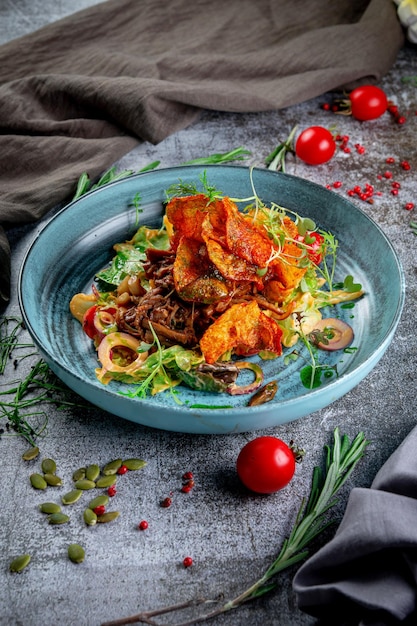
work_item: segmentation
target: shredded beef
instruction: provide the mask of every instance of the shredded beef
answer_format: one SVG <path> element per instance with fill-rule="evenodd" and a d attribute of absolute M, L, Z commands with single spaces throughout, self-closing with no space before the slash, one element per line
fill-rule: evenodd
<path fill-rule="evenodd" d="M 175 292 L 173 276 L 173 265 L 175 258 L 175 252 L 153 249 L 148 249 L 147 254 L 147 261 L 144 265 L 145 274 L 152 287 L 145 295 L 137 299 L 136 304 L 126 309 L 119 308 L 117 315 L 117 324 L 120 330 L 124 330 L 144 341 L 153 343 L 153 335 L 150 329 L 151 325 L 162 344 L 166 346 L 179 344 L 188 347 L 195 347 L 198 343 L 193 324 L 193 309 L 192 305 L 181 300 Z"/>
<path fill-rule="evenodd" d="M 151 287 L 143 296 L 135 298 L 133 303 L 127 308 L 119 307 L 117 314 L 116 321 L 120 330 L 131 334 L 148 343 L 153 343 L 154 338 L 151 329 L 156 333 L 162 345 L 167 346 L 179 344 L 189 348 L 196 348 L 200 339 L 206 330 L 231 304 L 245 301 L 258 296 L 253 292 L 254 286 L 248 282 L 237 285 L 230 297 L 211 304 L 202 304 L 184 301 L 178 295 L 175 289 L 173 274 L 173 266 L 175 259 L 175 252 L 155 249 L 147 249 L 147 260 L 144 265 L 145 275 Z"/>

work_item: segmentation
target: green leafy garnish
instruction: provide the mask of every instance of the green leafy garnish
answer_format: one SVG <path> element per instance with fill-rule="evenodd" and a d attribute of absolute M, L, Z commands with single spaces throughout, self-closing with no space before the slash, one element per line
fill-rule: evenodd
<path fill-rule="evenodd" d="M 343 285 L 344 289 L 348 292 L 350 293 L 354 293 L 359 291 L 362 289 L 362 285 L 358 283 L 354 283 L 354 281 L 353 276 L 349 275 L 345 278 Z"/>
<path fill-rule="evenodd" d="M 195 183 L 187 183 L 180 179 L 179 179 L 178 183 L 175 183 L 168 188 L 165 193 L 168 201 L 175 197 L 179 197 L 191 195 L 202 194 L 206 196 L 208 204 L 216 199 L 224 197 L 224 194 L 209 183 L 207 179 L 207 173 L 205 170 L 200 176 L 200 190 Z"/>
<path fill-rule="evenodd" d="M 98 272 L 96 278 L 110 285 L 119 285 L 127 275 L 143 274 L 143 264 L 146 260 L 146 249 L 151 248 L 166 250 L 169 248 L 169 240 L 168 235 L 165 229 L 158 230 L 149 228 L 145 226 L 140 226 L 130 241 L 115 245 L 116 254 L 112 260 L 110 266 Z"/>

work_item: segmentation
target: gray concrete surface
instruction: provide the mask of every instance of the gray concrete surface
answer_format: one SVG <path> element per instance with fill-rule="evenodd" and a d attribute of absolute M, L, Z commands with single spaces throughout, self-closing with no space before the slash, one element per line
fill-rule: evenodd
<path fill-rule="evenodd" d="M 351 437 L 362 429 L 371 443 L 365 458 L 349 482 L 334 513 L 340 520 L 351 487 L 369 486 L 378 469 L 416 424 L 416 389 L 417 337 L 415 323 L 417 292 L 417 240 L 408 223 L 417 217 L 417 208 L 409 212 L 404 209 L 405 202 L 417 202 L 416 168 L 417 88 L 401 79 L 416 73 L 417 47 L 406 46 L 381 85 L 408 119 L 403 126 L 396 125 L 389 115 L 366 125 L 344 117 L 336 119 L 341 133 L 366 147 L 366 155 L 338 153 L 329 164 L 314 168 L 289 159 L 286 171 L 324 185 L 340 180 L 344 184 L 336 193 L 346 194 L 347 189 L 370 182 L 383 191 L 373 205 L 352 199 L 378 223 L 391 240 L 403 265 L 407 287 L 406 306 L 393 343 L 377 366 L 360 385 L 331 406 L 298 421 L 267 431 L 287 441 L 293 439 L 307 451 L 290 487 L 270 497 L 249 496 L 238 484 L 234 468 L 238 452 L 252 434 L 208 437 L 176 434 L 145 429 L 91 407 L 62 410 L 47 407 L 48 425 L 40 441 L 41 457 L 55 458 L 65 486 L 38 493 L 29 485 L 29 474 L 40 468 L 40 459 L 27 464 L 20 459 L 27 445 L 21 437 L 8 435 L 5 418 L 0 418 L 0 427 L 7 431 L 0 437 L 1 478 L 0 501 L 0 626 L 50 626 L 54 625 L 97 626 L 106 621 L 194 598 L 232 597 L 256 580 L 273 560 L 290 529 L 302 498 L 308 494 L 312 467 L 321 461 L 323 448 L 337 426 Z M 120 160 L 117 167 L 137 169 L 158 158 L 165 167 L 215 152 L 226 151 L 241 145 L 252 151 L 251 163 L 258 164 L 297 122 L 302 128 L 314 123 L 327 126 L 336 121 L 320 108 L 323 97 L 277 112 L 244 115 L 207 112 L 198 123 L 155 146 L 144 143 Z M 103 464 L 116 457 L 140 457 L 148 461 L 145 469 L 120 478 L 113 508 L 121 511 L 118 521 L 89 528 L 82 523 L 82 502 L 70 508 L 71 523 L 52 528 L 38 510 L 39 502 L 57 499 L 70 488 L 73 469 L 89 463 Z M 221 626 L 254 625 L 304 626 L 315 621 L 298 610 L 291 585 L 294 568 L 279 576 L 277 589 L 265 597 L 210 622 Z M 0 4 L 0 42 L 16 37 L 69 13 L 96 3 L 90 0 L 63 3 L 55 0 L 3 0 Z M 6 315 L 19 315 L 16 288 L 19 265 L 28 244 L 42 224 L 10 231 L 13 248 L 13 297 Z M 378 177 L 387 169 L 385 158 L 408 159 L 413 169 L 408 173 L 396 168 L 396 176 L 402 186 L 398 196 L 391 195 L 388 184 Z M 25 375 L 36 356 L 13 369 L 11 364 L 0 383 L 8 386 Z M 13 576 L 8 570 L 10 559 L 28 551 L 33 560 L 24 572 Z M 87 555 L 83 564 L 73 565 L 65 555 L 68 543 L 83 543 Z M 193 471 L 197 485 L 189 495 L 179 492 L 184 471 Z M 173 505 L 168 509 L 161 508 L 160 500 L 172 492 Z M 179 623 L 180 617 L 156 618 L 157 623 Z M 137 531 L 137 524 L 144 518 L 150 523 L 147 531 Z M 188 554 L 195 564 L 186 570 L 181 563 Z M 196 615 L 203 609 L 194 607 L 185 614 Z M 332 530 L 317 545 L 332 535 Z"/>

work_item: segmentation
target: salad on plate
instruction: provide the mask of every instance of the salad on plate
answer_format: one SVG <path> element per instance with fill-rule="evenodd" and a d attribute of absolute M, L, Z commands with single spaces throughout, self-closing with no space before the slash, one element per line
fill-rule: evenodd
<path fill-rule="evenodd" d="M 264 204 L 253 189 L 253 197 L 239 199 L 225 196 L 209 184 L 204 173 L 199 185 L 179 182 L 166 190 L 165 210 L 161 226 L 155 229 L 141 224 L 132 238 L 114 245 L 115 254 L 109 265 L 98 272 L 91 293 L 77 293 L 71 299 L 70 310 L 96 348 L 99 364 L 95 375 L 104 385 L 114 380 L 132 385 L 132 396 L 141 397 L 162 392 L 183 384 L 197 390 L 233 394 L 254 394 L 248 404 L 263 403 L 273 398 L 277 390 L 276 381 L 269 381 L 264 387 L 262 360 L 277 360 L 277 374 L 285 365 L 285 359 L 297 354 L 295 347 L 300 342 L 307 347 L 312 360 L 302 381 L 310 388 L 316 386 L 322 372 L 314 357 L 317 350 L 343 350 L 350 346 L 354 337 L 352 328 L 339 317 L 323 317 L 323 310 L 338 304 L 350 302 L 363 296 L 362 286 L 347 275 L 342 282 L 335 283 L 338 242 L 332 233 L 319 229 L 312 220 L 282 207 L 277 203 Z M 241 370 L 249 370 L 253 376 L 248 384 L 240 385 L 238 380 Z"/>

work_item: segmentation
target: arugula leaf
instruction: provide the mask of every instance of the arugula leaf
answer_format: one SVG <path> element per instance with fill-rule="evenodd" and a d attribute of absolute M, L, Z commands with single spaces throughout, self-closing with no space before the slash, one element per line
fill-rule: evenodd
<path fill-rule="evenodd" d="M 169 240 L 168 235 L 165 229 L 151 229 L 146 226 L 140 226 L 130 241 L 123 243 L 116 244 L 114 248 L 117 254 L 112 260 L 110 266 L 96 273 L 96 278 L 110 285 L 119 285 L 127 275 L 133 275 L 143 273 L 143 264 L 146 260 L 146 249 L 151 248 L 161 249 L 165 250 L 169 248 Z"/>

